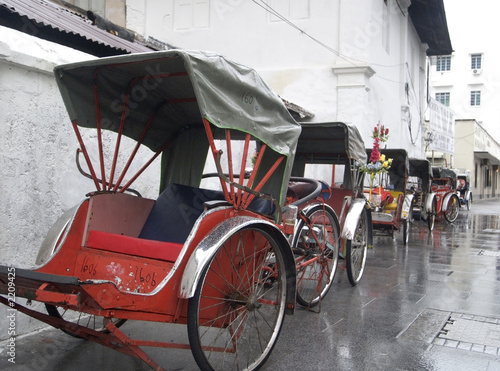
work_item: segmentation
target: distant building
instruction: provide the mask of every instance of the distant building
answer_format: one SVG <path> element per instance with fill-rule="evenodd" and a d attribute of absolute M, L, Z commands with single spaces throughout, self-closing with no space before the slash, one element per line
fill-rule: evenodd
<path fill-rule="evenodd" d="M 488 198 L 499 196 L 499 170 L 500 146 L 484 128 L 476 120 L 456 120 L 454 163 L 453 167 L 459 169 L 463 173 L 469 169 L 471 173 L 471 184 L 474 188 L 473 194 L 476 199 Z"/>
<path fill-rule="evenodd" d="M 454 117 L 455 123 L 454 147 L 449 151 L 427 151 L 427 157 L 439 165 L 470 170 L 472 175 L 472 185 L 475 189 L 476 198 L 486 198 L 498 196 L 500 176 L 498 169 L 500 164 L 500 130 L 498 130 L 500 118 L 500 92 L 497 88 L 500 72 L 497 67 L 500 57 L 496 46 L 487 41 L 497 22 L 495 15 L 482 12 L 472 12 L 467 18 L 468 27 L 464 27 L 463 21 L 459 16 L 457 9 L 461 6 L 467 8 L 465 3 L 446 0 L 446 7 L 451 33 L 454 38 L 454 52 L 431 57 L 430 78 L 430 97 L 447 107 Z M 478 9 L 487 9 L 490 3 L 483 0 L 479 0 L 473 4 Z M 432 135 L 426 139 L 433 141 Z"/>

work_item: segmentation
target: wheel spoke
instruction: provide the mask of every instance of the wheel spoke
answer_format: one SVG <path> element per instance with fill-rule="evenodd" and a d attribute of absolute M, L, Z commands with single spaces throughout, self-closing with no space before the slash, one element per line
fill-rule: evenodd
<path fill-rule="evenodd" d="M 297 252 L 296 255 L 297 279 L 297 302 L 301 305 L 309 308 L 319 304 L 320 300 L 326 295 L 332 283 L 337 266 L 339 240 L 338 223 L 335 214 L 323 205 L 319 204 L 307 211 L 307 217 L 300 221 L 297 229 L 298 233 L 293 246 Z"/>
<path fill-rule="evenodd" d="M 73 324 L 91 329 L 96 331 L 105 333 L 109 332 L 106 327 L 104 323 L 105 317 L 99 316 L 94 315 L 68 309 L 52 305 L 46 304 L 45 306 L 47 311 L 49 315 L 54 317 L 63 319 Z M 119 327 L 127 321 L 124 319 L 111 318 L 111 320 L 116 327 Z M 61 330 L 70 335 L 75 337 L 79 337 L 76 333 L 66 328 Z"/>

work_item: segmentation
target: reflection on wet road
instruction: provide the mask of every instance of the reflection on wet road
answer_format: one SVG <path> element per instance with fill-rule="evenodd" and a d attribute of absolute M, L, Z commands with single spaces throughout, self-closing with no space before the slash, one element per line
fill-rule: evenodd
<path fill-rule="evenodd" d="M 322 305 L 320 315 L 297 309 L 295 316 L 289 318 L 274 352 L 265 367 L 266 370 L 278 369 L 357 370 L 500 370 L 500 201 L 483 201 L 475 204 L 469 212 L 463 209 L 455 223 L 450 224 L 443 220 L 438 221 L 433 232 L 429 233 L 424 222 L 416 221 L 412 225 L 408 247 L 404 247 L 401 233 L 396 232 L 394 239 L 387 236 L 376 237 L 373 250 L 369 251 L 366 271 L 358 287 L 351 287 L 344 272 L 338 271 L 334 285 Z"/>

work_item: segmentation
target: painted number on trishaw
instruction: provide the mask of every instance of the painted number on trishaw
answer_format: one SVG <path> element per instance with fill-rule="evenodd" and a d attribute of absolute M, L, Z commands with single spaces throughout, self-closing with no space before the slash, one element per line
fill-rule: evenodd
<path fill-rule="evenodd" d="M 89 257 L 85 256 L 81 265 L 81 273 L 87 273 L 93 276 L 95 276 L 97 272 L 98 263 L 89 263 Z"/>
<path fill-rule="evenodd" d="M 254 107 L 252 108 L 255 110 L 259 110 L 256 97 L 250 92 L 245 92 L 244 94 L 243 92 L 242 99 L 243 103 Z"/>
<path fill-rule="evenodd" d="M 89 279 L 108 280 L 114 282 L 118 289 L 133 292 L 149 292 L 157 287 L 172 267 L 174 263 L 161 262 L 160 264 L 149 260 L 139 261 L 135 258 L 125 256 L 121 257 L 107 252 L 92 251 L 92 254 L 82 254 L 77 263 L 79 279 Z"/>
<path fill-rule="evenodd" d="M 244 103 L 252 105 L 254 101 L 254 97 L 251 92 L 246 92 L 245 94 L 244 92 L 242 99 Z"/>
<path fill-rule="evenodd" d="M 138 281 L 142 283 L 144 282 L 149 284 L 153 287 L 156 286 L 155 275 L 157 274 L 154 272 L 150 272 L 148 273 L 143 267 L 139 268 L 138 266 L 135 266 L 135 277 L 136 281 Z"/>

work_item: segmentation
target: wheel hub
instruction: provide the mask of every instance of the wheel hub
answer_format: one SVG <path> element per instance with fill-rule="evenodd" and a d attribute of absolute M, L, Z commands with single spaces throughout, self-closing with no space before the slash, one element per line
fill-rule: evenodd
<path fill-rule="evenodd" d="M 260 308 L 262 304 L 259 302 L 257 296 L 254 294 L 247 296 L 244 295 L 239 292 L 233 292 L 228 298 L 229 304 L 230 302 L 231 307 L 236 308 L 239 306 L 245 306 L 249 312 Z"/>

